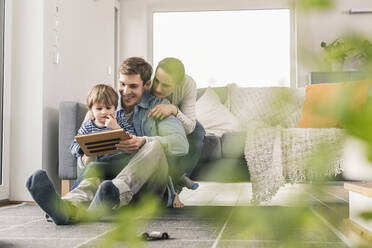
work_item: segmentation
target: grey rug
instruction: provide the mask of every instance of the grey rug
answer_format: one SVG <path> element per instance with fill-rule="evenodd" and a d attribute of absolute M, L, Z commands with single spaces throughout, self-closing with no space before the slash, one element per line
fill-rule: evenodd
<path fill-rule="evenodd" d="M 104 233 L 113 228 L 113 224 L 100 222 L 66 226 L 58 226 L 51 222 L 46 222 L 45 215 L 39 207 L 33 204 L 26 204 L 22 204 L 0 208 L 0 247 L 35 247 L 36 248 L 49 247 L 57 248 L 62 247 L 77 247 L 81 244 L 83 244 L 91 239 L 95 239 Z"/>
<path fill-rule="evenodd" d="M 278 247 L 278 233 L 281 227 L 277 230 L 264 230 L 256 232 L 241 233 L 250 225 L 250 220 L 245 218 L 244 213 L 260 210 L 259 215 L 266 215 L 270 213 L 276 215 L 287 214 L 292 208 L 274 207 L 257 208 L 249 207 L 229 207 L 202 206 L 198 207 L 186 207 L 182 209 L 166 209 L 162 215 L 154 219 L 148 219 L 146 225 L 138 233 L 145 231 L 157 231 L 169 233 L 171 239 L 143 243 L 145 247 L 159 247 L 163 248 L 174 247 L 256 247 Z M 58 226 L 51 222 L 47 222 L 42 211 L 36 204 L 22 204 L 6 207 L 0 207 L 0 248 L 43 248 L 50 247 L 55 248 L 78 247 L 82 248 L 91 247 L 97 248 L 108 247 L 103 241 L 105 237 L 116 228 L 115 223 L 109 220 L 103 222 L 87 223 L 65 226 Z M 286 225 L 295 241 L 306 245 L 298 247 L 330 247 L 336 248 L 348 247 L 326 227 L 319 228 L 302 229 L 294 223 Z M 112 247 L 133 247 L 133 245 L 121 242 L 116 244 Z"/>
<path fill-rule="evenodd" d="M 23 247 L 32 248 L 39 248 L 50 247 L 54 248 L 79 247 L 105 247 L 104 237 L 117 227 L 109 219 L 104 222 L 86 223 L 64 226 L 58 226 L 51 222 L 46 221 L 44 212 L 36 205 L 27 203 L 6 207 L 0 207 L 0 248 L 19 248 Z M 147 223 L 143 230 L 138 230 L 139 234 L 145 231 L 154 231 L 169 232 L 171 239 L 164 241 L 154 241 L 145 243 L 145 247 L 211 247 L 216 238 L 225 218 L 221 219 L 220 218 L 214 219 L 197 216 L 194 210 L 191 211 L 186 208 L 181 210 L 171 210 L 160 217 L 152 220 L 147 220 Z M 121 243 L 116 243 L 114 247 L 132 247 L 132 245 Z"/>

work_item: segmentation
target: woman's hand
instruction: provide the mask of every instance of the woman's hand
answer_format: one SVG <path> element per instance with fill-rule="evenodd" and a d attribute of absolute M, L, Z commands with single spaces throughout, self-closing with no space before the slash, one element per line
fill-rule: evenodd
<path fill-rule="evenodd" d="M 105 121 L 105 126 L 108 128 L 113 130 L 117 129 L 121 129 L 122 128 L 118 125 L 117 121 L 113 115 L 108 115 L 106 120 Z"/>
<path fill-rule="evenodd" d="M 117 151 L 118 150 L 124 152 L 131 153 L 135 153 L 144 145 L 146 141 L 145 137 L 140 137 L 133 135 L 130 134 L 131 139 L 123 140 L 120 143 L 116 144 Z"/>
<path fill-rule="evenodd" d="M 159 104 L 156 106 L 151 110 L 150 111 L 147 117 L 149 118 L 152 117 L 157 120 L 162 120 L 169 116 L 173 114 L 174 115 L 176 116 L 178 112 L 178 108 L 175 105 L 171 104 Z"/>

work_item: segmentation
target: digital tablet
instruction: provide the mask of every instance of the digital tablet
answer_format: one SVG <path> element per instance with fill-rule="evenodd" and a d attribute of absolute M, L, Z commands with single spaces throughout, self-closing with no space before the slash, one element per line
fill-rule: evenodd
<path fill-rule="evenodd" d="M 118 129 L 116 130 L 112 130 L 94 133 L 74 136 L 77 142 L 78 142 L 81 148 L 86 156 L 97 156 L 107 154 L 111 154 L 121 152 L 116 149 L 115 145 L 119 143 L 120 141 L 125 140 L 130 138 L 124 130 L 125 129 Z"/>

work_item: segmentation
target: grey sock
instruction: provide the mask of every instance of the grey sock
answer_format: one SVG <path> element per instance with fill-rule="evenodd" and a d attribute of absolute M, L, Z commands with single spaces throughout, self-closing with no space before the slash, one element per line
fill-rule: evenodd
<path fill-rule="evenodd" d="M 189 189 L 195 190 L 196 189 L 199 187 L 199 184 L 193 181 L 188 177 L 185 174 L 181 176 L 180 181 L 183 185 Z"/>
<path fill-rule="evenodd" d="M 101 217 L 107 214 L 116 206 L 120 204 L 120 194 L 118 188 L 113 184 L 111 180 L 104 180 L 100 185 L 88 209 L 88 213 L 93 216 L 90 217 L 98 219 Z"/>
<path fill-rule="evenodd" d="M 27 179 L 26 186 L 35 201 L 42 209 L 46 214 L 50 216 L 57 225 L 65 225 L 71 223 L 70 218 L 74 210 L 72 205 L 67 201 L 62 200 L 60 196 L 56 192 L 52 183 L 48 177 L 45 171 L 39 170 L 32 175 Z"/>

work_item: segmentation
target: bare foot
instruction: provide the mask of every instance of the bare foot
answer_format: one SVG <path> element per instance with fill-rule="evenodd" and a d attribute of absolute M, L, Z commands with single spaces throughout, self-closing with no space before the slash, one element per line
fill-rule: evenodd
<path fill-rule="evenodd" d="M 184 206 L 184 204 L 180 201 L 179 196 L 176 192 L 173 203 L 173 208 L 183 208 Z"/>

